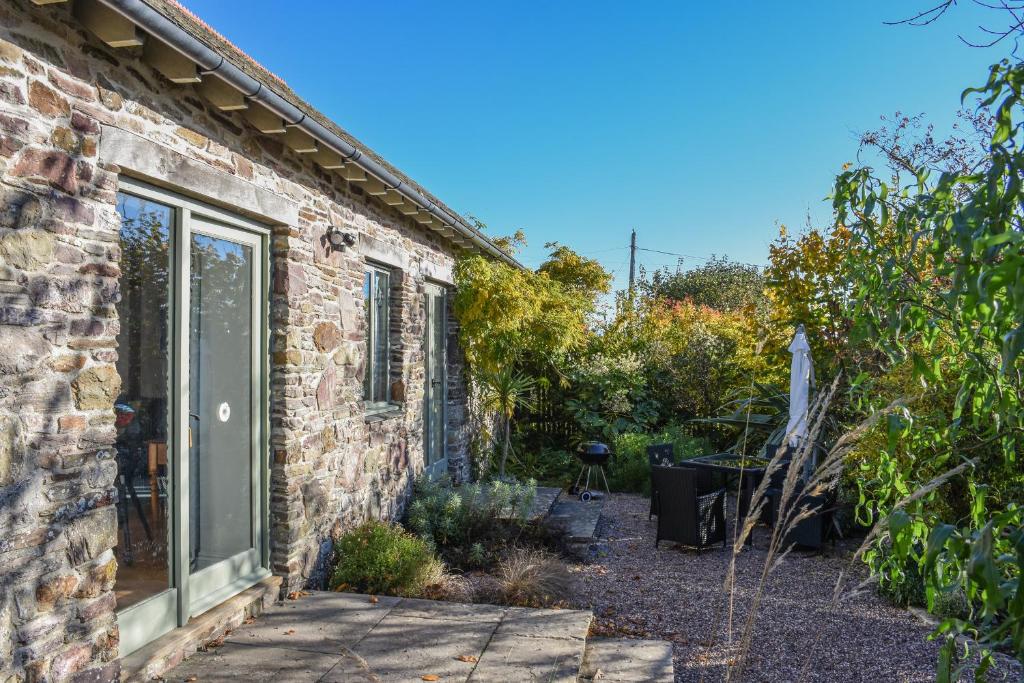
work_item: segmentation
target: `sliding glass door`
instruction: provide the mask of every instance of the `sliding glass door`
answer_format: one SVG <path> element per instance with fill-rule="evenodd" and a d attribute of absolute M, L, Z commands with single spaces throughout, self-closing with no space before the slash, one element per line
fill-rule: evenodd
<path fill-rule="evenodd" d="M 206 221 L 194 220 L 190 237 L 189 355 L 189 448 L 188 513 L 189 521 L 188 560 L 191 612 L 196 615 L 230 595 L 236 585 L 260 570 L 259 459 L 259 331 L 260 305 L 253 292 L 261 291 L 259 261 L 260 237 Z"/>
<path fill-rule="evenodd" d="M 122 217 L 122 300 L 118 307 L 121 324 L 118 367 L 125 388 L 118 400 L 118 573 L 115 586 L 123 656 L 268 575 L 265 532 L 266 480 L 266 233 L 261 227 L 179 196 L 124 180 L 118 204 Z"/>

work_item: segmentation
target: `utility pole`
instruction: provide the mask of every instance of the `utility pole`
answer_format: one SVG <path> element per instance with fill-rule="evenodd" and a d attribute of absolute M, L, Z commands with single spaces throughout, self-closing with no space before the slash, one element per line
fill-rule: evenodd
<path fill-rule="evenodd" d="M 630 251 L 629 282 L 629 293 L 632 294 L 634 290 L 635 278 L 635 267 L 637 246 L 636 237 L 636 231 L 634 227 L 631 234 Z"/>

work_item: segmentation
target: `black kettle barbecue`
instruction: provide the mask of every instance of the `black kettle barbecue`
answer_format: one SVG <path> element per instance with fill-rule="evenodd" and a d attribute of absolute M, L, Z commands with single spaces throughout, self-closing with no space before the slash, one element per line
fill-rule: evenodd
<path fill-rule="evenodd" d="M 570 490 L 570 494 L 578 494 L 581 501 L 587 502 L 601 494 L 590 490 L 589 486 L 593 467 L 597 467 L 604 482 L 606 492 L 610 493 L 604 468 L 611 456 L 611 451 L 606 444 L 598 442 L 583 442 L 576 451 L 576 457 L 581 461 L 582 466 L 575 484 Z M 579 484 L 585 470 L 587 474 L 584 486 L 581 490 Z M 595 485 L 597 485 L 597 480 L 595 476 Z"/>

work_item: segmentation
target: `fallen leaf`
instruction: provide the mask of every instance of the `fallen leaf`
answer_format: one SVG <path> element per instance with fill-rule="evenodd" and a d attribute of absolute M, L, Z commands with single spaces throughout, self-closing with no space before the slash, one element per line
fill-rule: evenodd
<path fill-rule="evenodd" d="M 197 676 L 193 675 L 185 679 L 186 682 L 193 682 L 198 680 Z"/>
<path fill-rule="evenodd" d="M 369 602 L 372 604 L 377 604 L 379 601 L 378 597 L 376 596 L 371 595 L 369 598 Z"/>
<path fill-rule="evenodd" d="M 461 655 L 455 658 L 462 662 L 472 663 L 476 663 L 479 659 L 475 656 L 471 655 Z"/>
<path fill-rule="evenodd" d="M 288 593 L 287 598 L 287 599 L 291 600 L 295 600 L 299 599 L 300 595 L 300 591 L 295 591 Z"/>
<path fill-rule="evenodd" d="M 295 630 L 296 629 L 289 629 L 283 633 L 285 634 L 283 635 L 290 635 L 294 634 Z"/>
<path fill-rule="evenodd" d="M 421 680 L 426 681 L 440 681 L 440 676 L 432 674 L 429 674 L 421 676 Z"/>
<path fill-rule="evenodd" d="M 333 590 L 336 592 L 342 592 L 347 591 L 349 587 L 350 587 L 348 583 L 339 583 Z"/>

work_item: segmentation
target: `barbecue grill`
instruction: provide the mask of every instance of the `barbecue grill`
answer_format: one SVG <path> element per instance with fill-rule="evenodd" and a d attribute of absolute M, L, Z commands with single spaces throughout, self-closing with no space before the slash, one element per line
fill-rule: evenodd
<path fill-rule="evenodd" d="M 576 450 L 576 455 L 582 464 L 581 469 L 574 486 L 570 489 L 570 493 L 579 495 L 580 500 L 585 502 L 600 495 L 599 492 L 594 492 L 589 489 L 589 485 L 593 468 L 597 467 L 604 482 L 606 491 L 611 494 L 604 471 L 604 467 L 610 458 L 611 452 L 607 445 L 599 442 L 585 442 Z M 579 484 L 585 470 L 587 474 L 584 487 L 580 489 Z M 595 486 L 598 479 L 595 477 Z"/>

